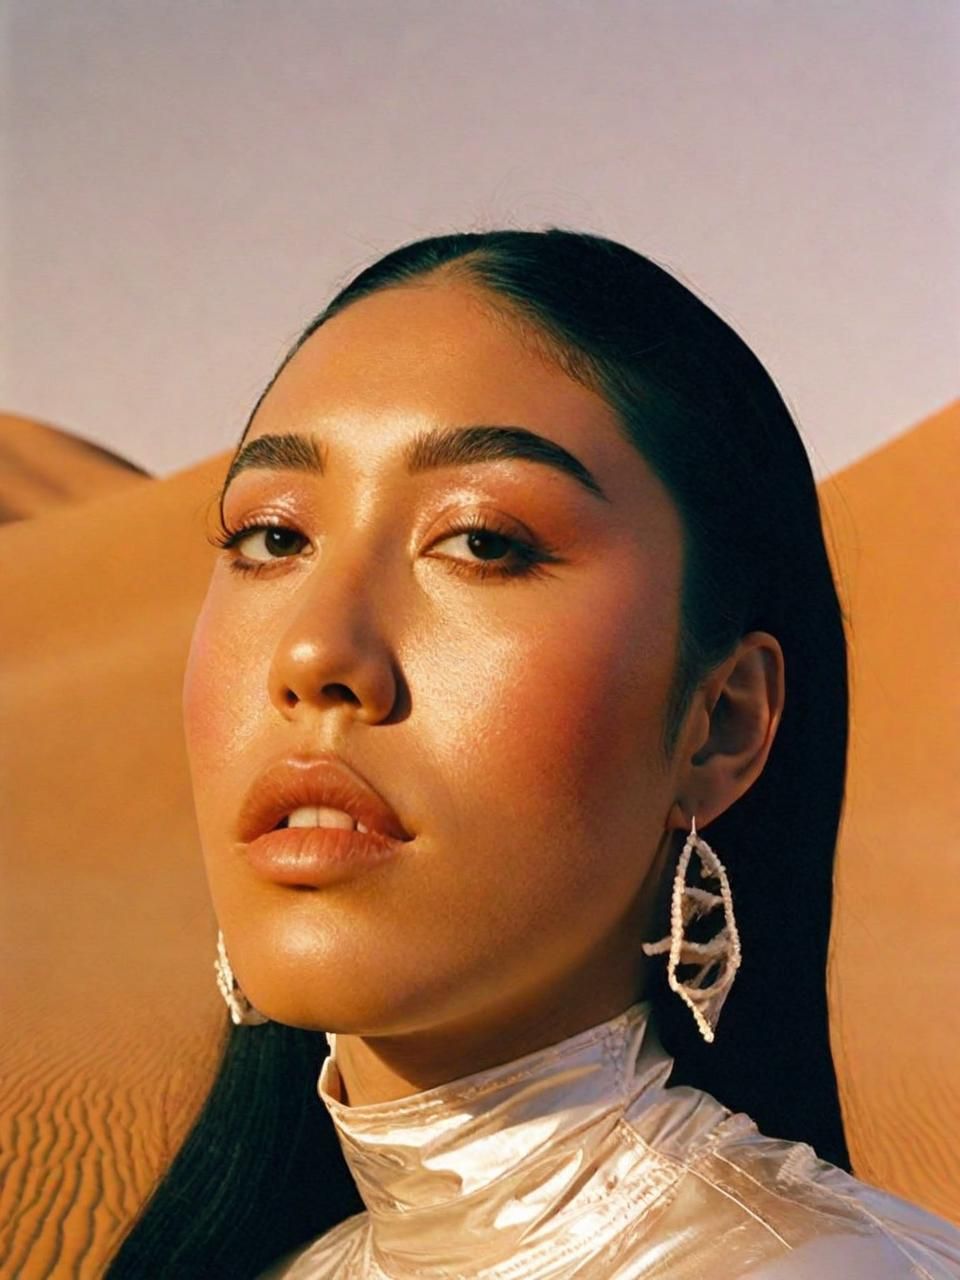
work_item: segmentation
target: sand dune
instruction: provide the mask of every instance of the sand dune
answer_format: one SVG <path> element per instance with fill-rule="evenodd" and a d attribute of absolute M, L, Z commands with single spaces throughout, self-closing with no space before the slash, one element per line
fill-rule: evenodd
<path fill-rule="evenodd" d="M 852 1158 L 858 1175 L 960 1222 L 960 990 L 957 954 L 960 884 L 956 831 L 960 830 L 960 649 L 960 594 L 956 587 L 960 547 L 960 509 L 955 498 L 960 467 L 960 404 L 956 403 L 822 484 L 821 499 L 831 552 L 849 620 L 852 696 L 851 759 L 835 880 L 837 901 L 830 989 L 833 1043 Z"/>
<path fill-rule="evenodd" d="M 226 1016 L 212 977 L 216 927 L 208 901 L 194 822 L 180 723 L 181 668 L 213 555 L 203 532 L 227 455 L 158 481 L 94 467 L 88 493 L 78 478 L 60 502 L 44 501 L 44 468 L 30 455 L 24 500 L 7 495 L 13 521 L 0 531 L 0 585 L 6 605 L 1 643 L 3 896 L 0 902 L 0 999 L 6 1030 L 0 1057 L 0 1272 L 29 1280 L 54 1273 L 93 1278 L 185 1131 L 212 1078 Z M 954 1082 L 960 1058 L 960 974 L 953 955 L 960 896 L 952 834 L 958 829 L 957 596 L 951 592 L 960 533 L 949 473 L 956 474 L 960 405 L 955 405 L 823 484 L 822 495 L 831 548 L 850 615 L 854 668 L 854 726 L 851 776 L 837 871 L 838 898 L 830 977 L 834 1046 L 852 1155 L 857 1174 L 960 1222 L 960 1104 Z"/>
<path fill-rule="evenodd" d="M 133 463 L 94 443 L 52 426 L 14 415 L 0 414 L 0 524 L 40 515 L 63 504 L 89 500 L 148 480 L 148 474 Z"/>

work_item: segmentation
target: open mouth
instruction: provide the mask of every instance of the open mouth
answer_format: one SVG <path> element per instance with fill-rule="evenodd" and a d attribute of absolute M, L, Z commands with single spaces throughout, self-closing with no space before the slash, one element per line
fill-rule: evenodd
<path fill-rule="evenodd" d="M 345 811 L 326 806 L 302 806 L 283 815 L 272 830 L 276 831 L 289 828 L 310 829 L 322 828 L 329 829 L 344 829 L 356 831 L 362 834 L 369 834 L 371 828 Z"/>
<path fill-rule="evenodd" d="M 350 830 L 358 835 L 403 843 L 412 839 L 389 804 L 347 766 L 338 760 L 324 756 L 309 762 L 294 759 L 279 762 L 261 776 L 242 804 L 236 829 L 241 843 L 250 844 L 263 835 L 280 833 L 295 828 L 324 828 Z"/>

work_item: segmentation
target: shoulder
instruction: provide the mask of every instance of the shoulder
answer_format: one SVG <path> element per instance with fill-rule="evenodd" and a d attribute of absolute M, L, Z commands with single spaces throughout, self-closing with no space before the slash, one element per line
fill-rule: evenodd
<path fill-rule="evenodd" d="M 923 1208 L 862 1181 L 818 1157 L 809 1144 L 765 1136 L 747 1114 L 731 1112 L 706 1093 L 685 1087 L 664 1090 L 655 1105 L 628 1117 L 629 1129 L 661 1161 L 671 1165 L 675 1176 L 667 1203 L 672 1211 L 690 1215 L 699 1204 L 695 1220 L 707 1227 L 703 1246 L 719 1260 L 738 1253 L 750 1262 L 751 1280 L 789 1280 L 834 1274 L 846 1280 L 900 1280 L 909 1276 L 927 1280 L 960 1280 L 960 1228 Z"/>

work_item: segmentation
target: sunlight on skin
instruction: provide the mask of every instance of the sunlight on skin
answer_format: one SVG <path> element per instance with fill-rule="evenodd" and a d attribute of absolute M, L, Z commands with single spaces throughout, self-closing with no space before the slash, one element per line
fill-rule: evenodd
<path fill-rule="evenodd" d="M 228 528 L 274 522 L 290 530 L 288 554 L 271 557 L 262 532 L 221 553 L 195 631 L 184 688 L 185 726 L 207 877 L 238 981 L 255 1006 L 275 1021 L 338 1033 L 337 1057 L 349 1103 L 392 1100 L 516 1057 L 610 1018 L 642 996 L 654 894 L 692 811 L 701 829 L 748 789 L 764 767 L 784 696 L 782 655 L 774 638 L 753 632 L 697 692 L 670 765 L 660 755 L 660 734 L 677 650 L 683 531 L 674 504 L 601 397 L 570 378 L 470 285 L 441 280 L 377 293 L 348 307 L 309 338 L 264 398 L 246 439 L 293 433 L 315 438 L 326 473 L 257 468 L 240 472 L 225 491 L 224 514 Z M 281 755 L 337 753 L 389 802 L 413 837 L 399 858 L 317 891 L 270 883 L 254 876 L 235 840 L 240 800 L 263 769 Z M 401 452 L 421 432 L 473 424 L 523 427 L 563 447 L 595 476 L 607 499 L 543 462 L 509 458 L 407 474 Z M 551 559 L 517 573 L 517 542 L 548 549 Z M 255 576 L 230 570 L 239 553 L 268 564 Z M 493 530 L 478 543 L 456 528 L 466 518 Z"/>

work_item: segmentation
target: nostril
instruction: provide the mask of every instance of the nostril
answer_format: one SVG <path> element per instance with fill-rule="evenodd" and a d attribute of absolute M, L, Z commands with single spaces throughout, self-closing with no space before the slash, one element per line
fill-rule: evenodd
<path fill-rule="evenodd" d="M 360 697 L 347 685 L 340 682 L 328 684 L 324 686 L 324 692 L 329 692 L 338 698 L 359 706 L 362 703 Z"/>

